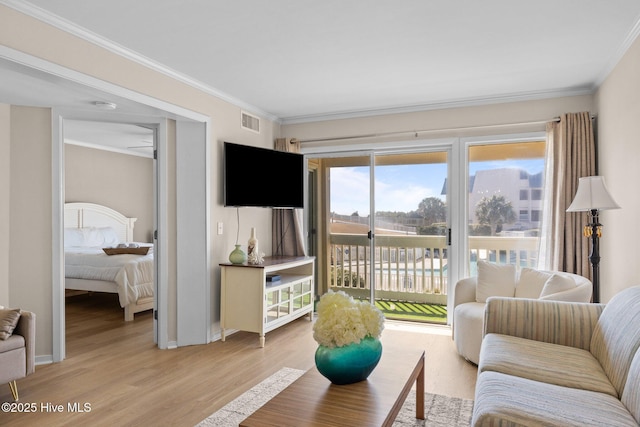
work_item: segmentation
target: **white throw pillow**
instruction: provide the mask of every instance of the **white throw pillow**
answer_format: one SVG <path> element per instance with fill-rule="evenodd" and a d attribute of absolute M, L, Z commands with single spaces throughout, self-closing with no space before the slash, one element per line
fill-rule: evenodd
<path fill-rule="evenodd" d="M 476 294 L 476 302 L 486 302 L 486 299 L 492 296 L 514 297 L 515 290 L 516 270 L 515 265 L 509 264 L 496 264 L 481 260 L 477 262 L 478 272 Z"/>
<path fill-rule="evenodd" d="M 573 278 L 562 274 L 555 273 L 546 282 L 540 295 L 540 299 L 553 299 L 553 295 L 562 292 L 577 288 L 576 287 L 576 283 Z"/>
<path fill-rule="evenodd" d="M 526 298 L 535 299 L 539 298 L 546 282 L 554 274 L 552 273 L 538 270 L 531 268 L 525 267 L 521 269 L 519 278 L 516 284 L 515 293 L 515 298 Z"/>

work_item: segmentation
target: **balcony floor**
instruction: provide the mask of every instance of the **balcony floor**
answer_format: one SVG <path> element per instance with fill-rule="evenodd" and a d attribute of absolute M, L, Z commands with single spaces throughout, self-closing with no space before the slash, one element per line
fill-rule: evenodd
<path fill-rule="evenodd" d="M 447 320 L 447 309 L 446 305 L 431 304 L 401 301 L 383 300 L 375 300 L 375 306 L 381 310 L 387 319 L 421 322 L 439 324 L 446 324 Z"/>

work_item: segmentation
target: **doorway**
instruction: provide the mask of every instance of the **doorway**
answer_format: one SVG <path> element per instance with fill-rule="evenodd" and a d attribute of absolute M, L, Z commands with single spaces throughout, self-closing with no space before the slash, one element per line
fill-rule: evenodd
<path fill-rule="evenodd" d="M 450 150 L 445 147 L 430 148 L 323 154 L 321 157 L 309 156 L 309 168 L 313 167 L 318 178 L 316 185 L 322 201 L 311 205 L 326 207 L 315 215 L 310 213 L 309 218 L 321 217 L 323 236 L 317 239 L 317 252 L 323 255 L 317 264 L 329 287 L 318 291 L 323 293 L 330 289 L 343 291 L 357 299 L 366 299 L 376 304 L 387 318 L 447 323 L 447 289 L 449 270 L 450 220 L 447 185 L 449 174 Z"/>
<path fill-rule="evenodd" d="M 475 274 L 475 260 L 480 259 L 514 263 L 520 266 L 534 266 L 537 260 L 537 246 L 544 188 L 541 181 L 545 151 L 545 134 L 535 133 L 406 142 L 371 144 L 375 149 L 357 152 L 354 147 L 322 147 L 315 151 L 302 149 L 316 178 L 318 197 L 316 217 L 319 284 L 329 284 L 318 291 L 320 295 L 329 289 L 344 290 L 352 296 L 378 302 L 388 299 L 387 312 L 415 311 L 421 308 L 401 306 L 410 297 L 418 302 L 441 305 L 445 309 L 437 323 L 451 321 L 448 308 L 452 303 L 453 288 L 457 280 Z M 494 220 L 494 215 L 478 216 L 479 202 L 499 193 L 508 197 L 500 204 L 512 206 L 515 215 Z M 407 200 L 413 200 L 409 207 L 402 207 Z M 502 246 L 509 243 L 507 252 Z"/>
<path fill-rule="evenodd" d="M 69 351 L 86 348 L 81 344 L 84 335 L 81 331 L 91 327 L 94 335 L 98 333 L 98 325 L 109 325 L 107 330 L 113 334 L 114 329 L 128 327 L 127 323 L 133 321 L 145 323 L 157 342 L 156 326 L 153 320 L 154 297 L 156 293 L 154 248 L 156 171 L 154 155 L 157 126 L 86 120 L 68 120 L 63 123 L 64 145 L 64 170 L 65 228 L 64 239 L 65 261 L 65 325 Z M 142 252 L 110 256 L 102 248 L 127 245 L 119 251 Z M 88 239 L 75 239 L 76 236 L 90 236 Z M 82 228 L 76 229 L 80 219 Z M 71 341 L 76 336 L 79 343 Z"/>

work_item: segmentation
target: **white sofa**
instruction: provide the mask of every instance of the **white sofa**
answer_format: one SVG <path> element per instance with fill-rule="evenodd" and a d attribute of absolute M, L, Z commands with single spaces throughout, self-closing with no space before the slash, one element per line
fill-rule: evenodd
<path fill-rule="evenodd" d="M 478 275 L 460 280 L 455 284 L 454 291 L 452 336 L 459 354 L 467 360 L 478 365 L 483 333 L 483 323 L 486 300 L 490 297 L 508 297 L 575 302 L 590 302 L 592 294 L 592 282 L 585 277 L 565 272 L 556 272 L 525 268 L 518 269 L 514 264 L 497 264 L 484 261 L 478 261 Z"/>

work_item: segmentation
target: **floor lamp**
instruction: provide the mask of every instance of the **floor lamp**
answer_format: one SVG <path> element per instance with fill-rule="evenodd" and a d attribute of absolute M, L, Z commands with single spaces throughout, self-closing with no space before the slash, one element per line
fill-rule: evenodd
<path fill-rule="evenodd" d="M 617 209 L 621 207 L 613 200 L 606 187 L 604 177 L 600 176 L 592 176 L 579 178 L 578 189 L 572 202 L 566 212 L 577 212 L 586 211 L 590 212 L 589 216 L 590 222 L 584 228 L 583 233 L 585 237 L 590 237 L 592 245 L 591 249 L 591 253 L 589 258 L 592 266 L 593 302 L 600 303 L 599 286 L 599 264 L 600 260 L 599 249 L 599 239 L 602 234 L 602 226 L 599 222 L 598 214 L 600 210 Z"/>

